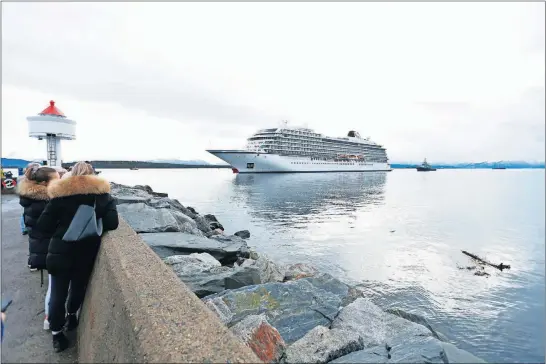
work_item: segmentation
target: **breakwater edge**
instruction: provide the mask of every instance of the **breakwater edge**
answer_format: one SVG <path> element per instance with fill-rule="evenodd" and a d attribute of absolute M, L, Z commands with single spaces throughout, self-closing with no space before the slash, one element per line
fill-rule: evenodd
<path fill-rule="evenodd" d="M 306 362 L 422 362 L 424 358 L 432 362 L 484 362 L 471 354 L 454 346 L 423 317 L 397 309 L 383 310 L 366 297 L 365 292 L 307 264 L 280 265 L 249 247 L 246 240 L 252 232 L 241 231 L 230 234 L 224 231 L 222 224 L 214 215 L 202 213 L 146 186 L 129 186 L 112 183 L 112 195 L 118 200 L 118 211 L 127 222 L 176 274 L 232 332 L 254 351 L 259 358 L 267 362 L 301 363 Z"/>

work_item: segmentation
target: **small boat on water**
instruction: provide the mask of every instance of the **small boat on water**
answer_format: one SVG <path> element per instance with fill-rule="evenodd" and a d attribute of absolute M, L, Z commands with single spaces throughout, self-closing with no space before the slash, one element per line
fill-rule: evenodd
<path fill-rule="evenodd" d="M 434 168 L 430 165 L 428 163 L 426 159 L 426 157 L 421 165 L 416 168 L 418 172 L 419 171 L 425 172 L 432 171 L 436 171 L 436 168 Z"/>
<path fill-rule="evenodd" d="M 137 170 L 139 169 L 135 167 L 131 167 L 130 170 Z"/>

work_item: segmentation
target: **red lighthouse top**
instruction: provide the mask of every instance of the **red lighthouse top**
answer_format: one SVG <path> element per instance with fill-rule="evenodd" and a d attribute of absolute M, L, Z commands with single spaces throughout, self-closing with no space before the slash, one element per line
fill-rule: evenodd
<path fill-rule="evenodd" d="M 39 113 L 39 115 L 50 115 L 64 117 L 66 116 L 55 106 L 55 101 L 51 100 L 49 106 Z"/>

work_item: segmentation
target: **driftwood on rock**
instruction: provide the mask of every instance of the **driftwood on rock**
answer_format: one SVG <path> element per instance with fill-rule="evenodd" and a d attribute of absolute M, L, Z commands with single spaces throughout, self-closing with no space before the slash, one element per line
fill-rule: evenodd
<path fill-rule="evenodd" d="M 504 269 L 509 269 L 511 268 L 510 265 L 506 265 L 501 262 L 501 263 L 497 265 L 489 262 L 477 256 L 466 251 L 462 250 L 462 253 L 474 259 L 483 264 L 493 267 L 502 271 Z"/>

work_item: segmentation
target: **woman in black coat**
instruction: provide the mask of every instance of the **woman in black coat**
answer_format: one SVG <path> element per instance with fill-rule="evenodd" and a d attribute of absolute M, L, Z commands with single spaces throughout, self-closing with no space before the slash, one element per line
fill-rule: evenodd
<path fill-rule="evenodd" d="M 88 163 L 80 162 L 72 168 L 72 175 L 51 183 L 48 187 L 48 193 L 51 199 L 38 221 L 38 226 L 41 230 L 52 231 L 52 237 L 48 251 L 46 265 L 52 280 L 49 314 L 50 327 L 53 335 L 53 346 L 56 352 L 60 352 L 68 347 L 68 341 L 62 332 L 65 322 L 69 331 L 77 327 L 78 321 L 76 314 L 82 304 L 88 282 L 101 241 L 101 237 L 91 237 L 75 242 L 67 242 L 62 239 L 80 205 L 96 206 L 95 210 L 97 219 L 102 218 L 103 227 L 104 231 L 117 229 L 118 223 L 118 216 L 115 201 L 110 194 L 110 184 L 105 180 L 94 175 L 92 167 Z M 70 284 L 70 293 L 66 306 L 68 312 L 65 318 L 65 304 Z"/>
<path fill-rule="evenodd" d="M 36 227 L 38 219 L 44 210 L 49 200 L 47 189 L 47 185 L 53 181 L 59 179 L 59 174 L 55 169 L 34 164 L 29 166 L 25 172 L 25 177 L 18 185 L 18 192 L 20 200 L 20 205 L 24 208 L 23 213 L 23 220 L 29 236 L 29 252 L 28 265 L 31 271 L 46 269 L 46 257 L 51 236 L 51 232 L 41 230 Z M 49 323 L 48 319 L 49 311 L 49 299 L 51 291 L 51 279 L 48 282 L 48 289 L 45 300 L 45 308 L 44 329 L 49 329 Z"/>
<path fill-rule="evenodd" d="M 55 169 L 47 167 L 42 167 L 38 166 L 27 169 L 25 176 L 17 187 L 20 201 L 19 202 L 23 209 L 23 217 L 25 226 L 29 236 L 29 252 L 28 265 L 31 270 L 46 269 L 46 256 L 48 251 L 49 241 L 52 234 L 35 228 L 39 218 L 49 201 L 47 186 L 51 181 L 59 179 L 59 175 Z"/>

